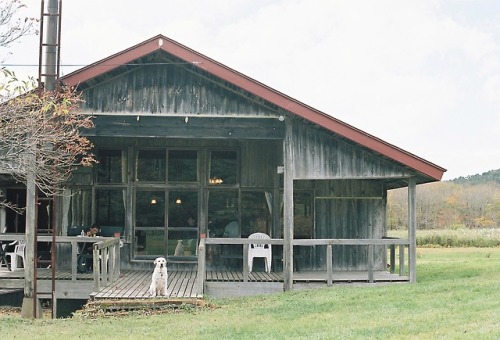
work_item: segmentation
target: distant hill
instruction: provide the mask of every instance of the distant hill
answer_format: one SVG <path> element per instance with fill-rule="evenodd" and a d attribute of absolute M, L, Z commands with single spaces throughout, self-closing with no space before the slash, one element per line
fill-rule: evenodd
<path fill-rule="evenodd" d="M 417 229 L 442 229 L 447 228 L 456 229 L 467 228 L 471 229 L 482 228 L 500 228 L 500 169 L 474 175 L 461 177 L 451 180 L 425 184 L 417 187 L 417 202 L 418 208 L 416 213 Z M 408 188 L 402 188 L 388 191 L 388 229 L 396 229 L 407 228 L 408 222 Z"/>
<path fill-rule="evenodd" d="M 493 182 L 499 183 L 500 185 L 500 169 L 496 170 L 493 170 L 486 172 L 482 174 L 478 174 L 464 177 L 460 177 L 449 181 L 458 184 L 467 184 L 472 185 L 483 184 Z"/>

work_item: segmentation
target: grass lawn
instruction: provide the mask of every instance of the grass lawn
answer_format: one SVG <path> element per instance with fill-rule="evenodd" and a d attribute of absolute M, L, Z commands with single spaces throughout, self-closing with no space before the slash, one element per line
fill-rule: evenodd
<path fill-rule="evenodd" d="M 347 338 L 421 339 L 444 338 L 500 339 L 500 248 L 419 248 L 417 254 L 417 284 L 410 284 L 339 286 L 314 290 L 300 291 L 257 297 L 213 301 L 217 308 L 190 309 L 159 315 L 134 314 L 126 316 L 91 319 L 80 316 L 67 319 L 24 320 L 13 316 L 0 317 L 0 334 L 5 338 L 36 339 L 48 338 L 53 339 L 137 338 L 200 339 L 232 339 Z"/>

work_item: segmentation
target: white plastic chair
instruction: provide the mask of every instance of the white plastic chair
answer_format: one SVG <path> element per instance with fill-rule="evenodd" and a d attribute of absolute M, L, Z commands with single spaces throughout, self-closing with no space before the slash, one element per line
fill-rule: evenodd
<path fill-rule="evenodd" d="M 0 267 L 8 267 L 7 261 L 6 258 L 6 254 L 5 252 L 7 247 L 7 243 L 2 243 L 0 246 Z M 5 233 L 6 231 L 6 227 L 4 226 L 0 228 L 0 233 Z"/>
<path fill-rule="evenodd" d="M 265 271 L 270 274 L 271 269 L 272 255 L 272 251 L 271 244 L 250 244 L 248 251 L 248 262 L 249 272 L 252 272 L 253 266 L 253 258 L 265 258 Z M 249 239 L 270 239 L 269 235 L 262 233 L 254 233 L 248 236 Z"/>
<path fill-rule="evenodd" d="M 26 244 L 25 241 L 20 240 L 16 246 L 15 245 L 14 252 L 12 252 L 6 253 L 6 256 L 11 258 L 10 265 L 11 272 L 12 271 L 14 271 L 18 269 L 18 258 L 19 256 L 22 260 L 23 265 L 24 267 L 25 259 L 25 248 Z"/>

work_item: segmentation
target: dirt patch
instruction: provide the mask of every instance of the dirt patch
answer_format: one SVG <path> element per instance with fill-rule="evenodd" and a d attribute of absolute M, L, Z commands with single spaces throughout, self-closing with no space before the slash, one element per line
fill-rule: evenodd
<path fill-rule="evenodd" d="M 149 300 L 139 299 L 128 300 L 124 299 L 119 299 L 115 300 L 105 300 L 89 301 L 82 310 L 77 311 L 74 315 L 88 318 L 124 316 L 134 314 L 148 315 L 169 313 L 192 312 L 201 309 L 210 308 L 216 308 L 213 304 L 206 303 L 204 300 L 198 299 L 147 299 Z"/>
<path fill-rule="evenodd" d="M 21 318 L 21 307 L 4 306 L 0 306 L 0 318 L 3 317 L 17 317 Z M 52 314 L 51 309 L 47 308 L 43 308 L 43 318 L 50 318 L 52 317 L 51 312 Z"/>

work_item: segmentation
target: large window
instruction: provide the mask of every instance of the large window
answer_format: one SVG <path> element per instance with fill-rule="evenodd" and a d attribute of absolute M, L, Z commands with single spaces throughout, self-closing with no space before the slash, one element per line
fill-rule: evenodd
<path fill-rule="evenodd" d="M 137 181 L 150 182 L 164 182 L 166 174 L 166 153 L 164 149 L 160 150 L 139 150 L 138 153 L 137 158 L 136 177 Z"/>
<path fill-rule="evenodd" d="M 238 177 L 238 166 L 237 151 L 211 151 L 210 155 L 209 184 L 214 185 L 233 185 L 237 183 Z"/>
<path fill-rule="evenodd" d="M 123 227 L 125 220 L 125 197 L 123 189 L 103 189 L 105 188 L 96 190 L 96 223 L 101 226 L 118 226 Z"/>
<path fill-rule="evenodd" d="M 92 203 L 92 190 L 90 189 L 78 188 L 80 189 L 74 189 L 69 193 L 62 196 L 63 208 L 63 220 L 67 220 L 67 222 L 65 221 L 68 227 L 84 227 L 91 226 L 93 222 L 91 219 Z"/>
<path fill-rule="evenodd" d="M 127 172 L 123 169 L 126 166 L 125 157 L 122 156 L 122 150 L 102 149 L 98 151 L 97 160 L 97 181 L 100 183 L 121 183 L 125 182 L 124 175 Z"/>
<path fill-rule="evenodd" d="M 271 217 L 271 213 L 272 201 L 270 192 L 266 191 L 242 191 L 241 196 L 241 236 L 245 238 L 251 234 L 257 232 L 261 232 L 270 235 Z"/>
<path fill-rule="evenodd" d="M 168 180 L 171 182 L 198 182 L 198 155 L 197 151 L 191 150 L 170 150 L 168 154 Z"/>
<path fill-rule="evenodd" d="M 165 224 L 165 195 L 164 191 L 151 191 L 138 191 L 136 194 L 136 226 L 140 228 L 146 228 L 150 229 L 155 228 L 164 228 Z"/>
<path fill-rule="evenodd" d="M 238 191 L 234 190 L 228 191 L 214 190 L 210 190 L 209 194 L 208 209 L 208 232 L 210 237 L 240 237 L 238 202 Z"/>
<path fill-rule="evenodd" d="M 198 242 L 198 191 L 169 191 L 169 197 L 168 220 L 168 234 L 167 255 L 172 256 L 192 256 L 196 255 L 196 250 Z"/>
<path fill-rule="evenodd" d="M 136 192 L 136 200 L 135 204 L 136 208 L 135 219 L 136 223 L 135 236 L 135 249 L 136 255 L 147 255 L 164 256 L 165 236 L 165 192 L 152 190 L 140 190 Z"/>

